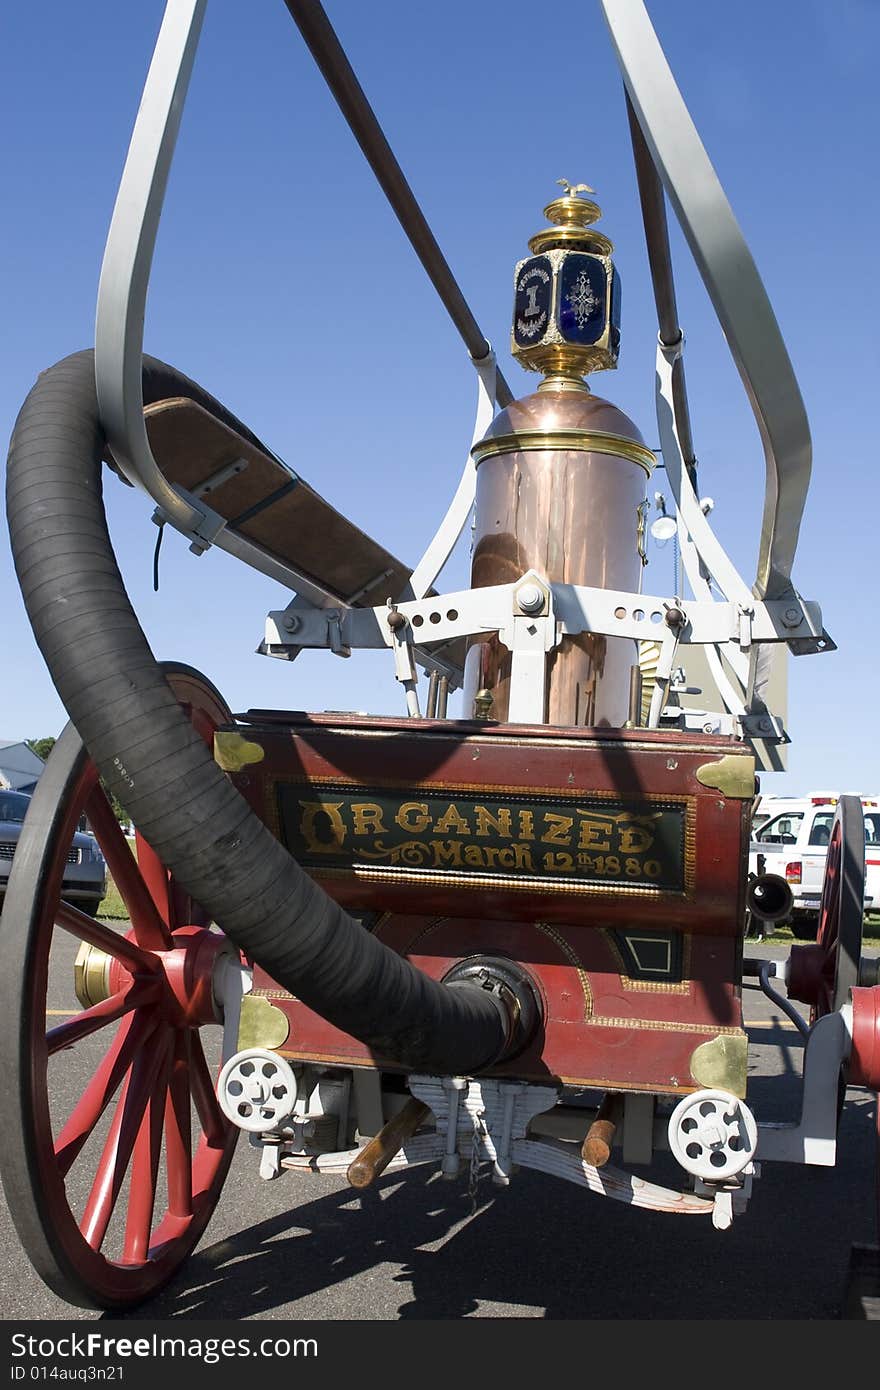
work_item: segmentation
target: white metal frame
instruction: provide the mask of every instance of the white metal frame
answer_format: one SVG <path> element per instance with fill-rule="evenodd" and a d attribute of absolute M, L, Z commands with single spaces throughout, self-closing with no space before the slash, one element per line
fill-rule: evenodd
<path fill-rule="evenodd" d="M 321 609 L 298 598 L 284 610 L 272 610 L 266 618 L 262 652 L 289 660 L 304 648 L 356 649 L 389 647 L 395 655 L 395 677 L 413 692 L 417 681 L 416 663 L 432 670 L 431 644 L 495 634 L 512 653 L 510 722 L 544 723 L 546 656 L 566 637 L 588 632 L 635 640 L 653 637 L 662 641 L 656 689 L 647 726 L 658 727 L 678 646 L 701 644 L 729 657 L 732 665 L 748 657 L 755 645 L 796 641 L 802 650 L 823 650 L 827 639 L 817 603 L 784 599 L 759 601 L 745 591 L 746 602 L 685 599 L 553 583 L 532 569 L 511 584 L 458 591 L 382 607 Z M 765 713 L 751 730 L 746 710 L 734 716 L 744 732 L 752 732 L 770 741 L 786 740 L 780 721 Z M 524 611 L 517 598 L 528 585 L 538 585 L 545 596 L 541 612 Z M 451 684 L 460 684 L 461 672 Z"/>

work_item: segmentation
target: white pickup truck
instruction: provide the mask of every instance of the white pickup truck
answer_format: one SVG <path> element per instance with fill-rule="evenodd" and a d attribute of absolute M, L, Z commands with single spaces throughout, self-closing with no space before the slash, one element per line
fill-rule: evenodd
<path fill-rule="evenodd" d="M 804 797 L 762 797 L 755 809 L 755 821 L 760 823 L 752 836 L 749 855 L 749 872 L 778 874 L 789 883 L 794 901 L 791 924 L 793 935 L 802 941 L 815 939 L 829 837 L 835 814 L 837 798 L 828 792 Z M 861 796 L 865 823 L 866 857 L 865 911 L 880 910 L 880 797 Z"/>

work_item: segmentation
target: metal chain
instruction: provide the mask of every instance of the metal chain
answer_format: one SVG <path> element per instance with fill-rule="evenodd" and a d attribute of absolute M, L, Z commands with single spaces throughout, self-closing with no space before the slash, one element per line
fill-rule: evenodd
<path fill-rule="evenodd" d="M 486 1110 L 482 1108 L 473 1114 L 473 1128 L 471 1154 L 470 1160 L 468 1193 L 470 1198 L 472 1215 L 476 1213 L 482 1136 L 488 1134 L 483 1118 Z"/>

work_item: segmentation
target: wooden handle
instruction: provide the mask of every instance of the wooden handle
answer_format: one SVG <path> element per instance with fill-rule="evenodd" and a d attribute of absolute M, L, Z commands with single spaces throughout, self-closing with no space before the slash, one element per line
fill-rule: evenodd
<path fill-rule="evenodd" d="M 365 1146 L 348 1167 L 347 1176 L 349 1183 L 356 1188 L 364 1188 L 370 1185 L 383 1171 L 408 1138 L 412 1135 L 430 1112 L 430 1107 L 412 1096 L 397 1115 L 393 1116 Z"/>
<path fill-rule="evenodd" d="M 597 1168 L 607 1163 L 610 1157 L 615 1132 L 623 1114 L 623 1094 L 608 1092 L 604 1097 L 596 1116 L 583 1141 L 581 1153 L 585 1162 Z"/>

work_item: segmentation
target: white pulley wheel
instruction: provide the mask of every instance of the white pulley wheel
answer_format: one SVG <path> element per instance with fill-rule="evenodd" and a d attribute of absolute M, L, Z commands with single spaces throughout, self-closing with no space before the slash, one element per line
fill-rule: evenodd
<path fill-rule="evenodd" d="M 264 1133 L 277 1128 L 294 1112 L 297 1096 L 297 1079 L 286 1060 L 266 1049 L 250 1048 L 239 1052 L 229 1059 L 221 1070 L 217 1085 L 218 1100 L 225 1115 L 240 1128 L 253 1133 Z"/>
<path fill-rule="evenodd" d="M 676 1106 L 669 1119 L 668 1130 L 670 1149 L 683 1168 L 692 1175 L 707 1181 L 723 1181 L 740 1173 L 753 1158 L 757 1144 L 757 1124 L 749 1108 L 735 1096 L 725 1091 L 706 1089 L 687 1096 Z"/>

